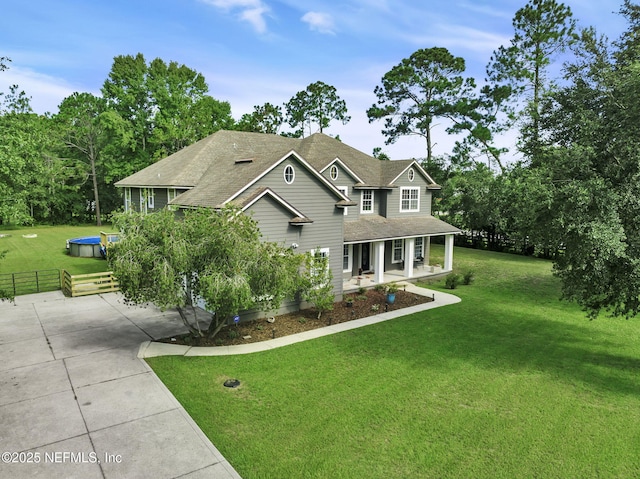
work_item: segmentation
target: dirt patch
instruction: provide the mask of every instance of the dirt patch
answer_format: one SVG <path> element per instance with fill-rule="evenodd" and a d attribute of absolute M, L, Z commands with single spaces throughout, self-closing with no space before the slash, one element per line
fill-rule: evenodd
<path fill-rule="evenodd" d="M 343 301 L 334 303 L 334 310 L 324 312 L 319 320 L 317 316 L 318 312 L 313 308 L 277 316 L 270 322 L 265 318 L 229 326 L 223 329 L 214 339 L 194 338 L 189 335 L 179 336 L 158 340 L 162 342 L 196 346 L 221 346 L 245 344 L 259 342 L 345 322 L 382 313 L 386 311 L 392 311 L 432 301 L 432 297 L 427 297 L 400 290 L 396 294 L 395 302 L 388 305 L 385 292 L 371 290 L 361 293 L 353 293 L 345 295 Z"/>

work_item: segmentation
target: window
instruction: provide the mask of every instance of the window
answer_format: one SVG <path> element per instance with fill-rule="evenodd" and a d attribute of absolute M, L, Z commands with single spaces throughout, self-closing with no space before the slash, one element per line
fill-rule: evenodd
<path fill-rule="evenodd" d="M 147 208 L 146 207 L 146 200 L 145 202 L 146 196 L 146 189 L 139 189 L 138 192 L 139 192 L 139 196 L 140 212 L 146 212 Z"/>
<path fill-rule="evenodd" d="M 132 203 L 131 188 L 127 187 L 125 190 L 124 198 L 125 204 L 125 211 L 130 211 L 132 208 Z"/>
<path fill-rule="evenodd" d="M 337 189 L 346 196 L 348 196 L 348 188 L 344 186 L 338 186 Z M 348 213 L 348 207 L 344 207 L 344 215 L 347 215 Z"/>
<path fill-rule="evenodd" d="M 419 187 L 406 187 L 401 189 L 401 193 L 400 212 L 419 212 Z"/>
<path fill-rule="evenodd" d="M 326 259 L 326 269 L 327 273 L 330 269 L 329 254 L 330 249 L 328 248 L 321 248 L 318 250 L 314 249 L 310 250 L 310 254 L 314 256 L 318 253 L 319 253 L 319 255 L 322 259 Z M 321 273 L 322 272 L 315 270 L 317 269 L 311 269 L 310 273 L 314 277 L 318 277 Z"/>
<path fill-rule="evenodd" d="M 167 201 L 169 202 L 176 198 L 178 195 L 177 190 L 174 188 L 171 188 L 167 189 Z"/>
<path fill-rule="evenodd" d="M 362 190 L 361 195 L 361 213 L 373 213 L 373 190 Z"/>
<path fill-rule="evenodd" d="M 147 206 L 152 209 L 154 208 L 155 200 L 155 190 L 153 189 L 148 189 L 146 190 L 147 194 Z"/>
<path fill-rule="evenodd" d="M 332 165 L 330 169 L 330 178 L 335 181 L 338 177 L 339 172 L 338 169 L 337 165 Z"/>
<path fill-rule="evenodd" d="M 413 182 L 415 178 L 415 172 L 413 168 L 410 168 L 408 171 L 407 175 L 410 182 Z"/>
<path fill-rule="evenodd" d="M 292 165 L 287 165 L 284 169 L 284 177 L 285 183 L 290 184 L 294 182 L 295 177 L 295 173 L 294 169 Z"/>
<path fill-rule="evenodd" d="M 343 245 L 343 272 L 346 273 L 350 272 L 352 268 L 351 255 L 352 245 Z"/>
<path fill-rule="evenodd" d="M 422 237 L 417 237 L 416 239 L 415 237 L 414 258 L 416 259 L 420 259 L 424 258 L 424 238 Z"/>
<path fill-rule="evenodd" d="M 393 239 L 392 258 L 392 262 L 394 263 L 398 263 L 402 261 L 403 259 L 404 244 L 404 240 L 400 239 L 395 239 L 394 241 Z"/>

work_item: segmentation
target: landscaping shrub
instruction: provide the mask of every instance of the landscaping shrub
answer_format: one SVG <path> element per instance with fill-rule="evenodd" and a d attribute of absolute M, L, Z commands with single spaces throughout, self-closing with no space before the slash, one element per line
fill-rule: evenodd
<path fill-rule="evenodd" d="M 476 274 L 472 271 L 467 271 L 463 276 L 463 280 L 462 280 L 464 285 L 469 285 L 473 282 L 475 275 Z"/>
<path fill-rule="evenodd" d="M 450 273 L 446 278 L 445 283 L 445 287 L 448 289 L 454 289 L 459 285 L 460 281 L 460 275 L 459 275 L 455 273 Z"/>

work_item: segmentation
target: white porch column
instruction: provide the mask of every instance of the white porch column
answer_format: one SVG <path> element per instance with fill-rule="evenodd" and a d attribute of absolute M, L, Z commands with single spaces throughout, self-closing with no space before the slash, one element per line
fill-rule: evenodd
<path fill-rule="evenodd" d="M 444 271 L 451 271 L 453 267 L 453 256 L 454 236 L 453 234 L 445 235 L 445 241 L 444 264 Z"/>
<path fill-rule="evenodd" d="M 373 242 L 374 264 L 374 281 L 376 284 L 380 284 L 384 282 L 384 257 L 385 245 L 384 241 Z"/>
<path fill-rule="evenodd" d="M 431 237 L 428 236 L 424 238 L 424 249 L 423 253 L 424 257 L 424 266 L 428 268 L 430 261 L 430 241 Z"/>
<path fill-rule="evenodd" d="M 404 271 L 404 275 L 407 279 L 413 277 L 413 272 L 415 249 L 415 238 L 409 238 L 405 240 L 405 249 L 404 262 L 405 266 Z"/>

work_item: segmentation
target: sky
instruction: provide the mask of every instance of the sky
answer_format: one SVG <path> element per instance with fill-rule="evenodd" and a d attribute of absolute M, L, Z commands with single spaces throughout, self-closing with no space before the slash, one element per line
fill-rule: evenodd
<path fill-rule="evenodd" d="M 334 121 L 325 132 L 368 154 L 378 146 L 393 159 L 426 157 L 426 140 L 416 137 L 406 137 L 386 146 L 382 120 L 369 123 L 365 111 L 376 102 L 374 90 L 386 72 L 420 48 L 443 47 L 466 60 L 466 74 L 482 83 L 486 66 L 493 51 L 502 45 L 508 45 L 513 34 L 512 20 L 516 11 L 525 5 L 525 0 L 95 0 L 25 0 L 6 2 L 0 10 L 0 55 L 11 58 L 8 71 L 0 72 L 0 92 L 5 92 L 15 83 L 30 96 L 33 111 L 55 113 L 61 101 L 74 92 L 90 92 L 98 96 L 116 56 L 143 54 L 148 62 L 156 58 L 183 64 L 205 75 L 211 96 L 230 103 L 234 119 L 266 102 L 281 105 L 310 84 L 319 81 L 332 85 L 346 103 L 351 120 L 347 125 Z M 566 0 L 580 26 L 591 26 L 611 39 L 617 38 L 625 28 L 624 19 L 617 14 L 623 0 Z M 454 139 L 444 133 L 442 125 L 435 129 L 435 155 L 450 152 Z M 502 138 L 503 145 L 513 149 L 515 134 Z"/>

